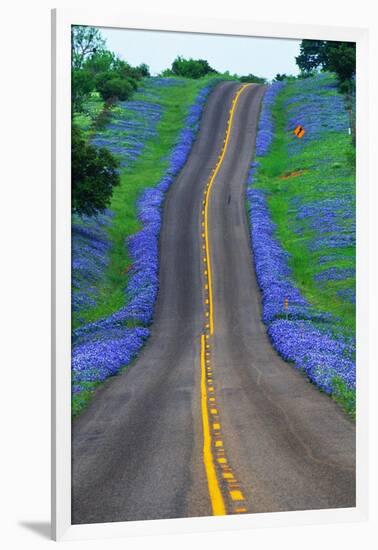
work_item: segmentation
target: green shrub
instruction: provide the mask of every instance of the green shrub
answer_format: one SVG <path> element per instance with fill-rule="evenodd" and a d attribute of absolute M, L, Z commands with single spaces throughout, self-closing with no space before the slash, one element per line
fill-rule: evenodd
<path fill-rule="evenodd" d="M 260 84 L 264 84 L 266 83 L 266 79 L 261 77 L 256 76 L 250 73 L 250 74 L 238 77 L 241 82 L 252 83 Z"/>
<path fill-rule="evenodd" d="M 118 172 L 119 162 L 107 149 L 102 148 L 98 149 L 85 141 L 82 131 L 73 123 L 72 129 L 71 155 L 72 191 L 72 211 L 79 214 L 94 215 L 105 210 L 109 206 L 114 187 L 118 185 L 120 181 Z"/>
<path fill-rule="evenodd" d="M 182 57 L 178 56 L 172 64 L 172 71 L 173 75 L 194 79 L 198 79 L 210 73 L 218 74 L 217 71 L 212 68 L 206 60 L 200 59 L 196 60 L 191 58 L 189 59 L 185 59 Z"/>
<path fill-rule="evenodd" d="M 101 95 L 102 99 L 106 101 L 126 100 L 130 98 L 133 92 L 134 88 L 129 79 L 117 77 L 113 77 L 100 80 L 97 84 L 97 89 Z"/>

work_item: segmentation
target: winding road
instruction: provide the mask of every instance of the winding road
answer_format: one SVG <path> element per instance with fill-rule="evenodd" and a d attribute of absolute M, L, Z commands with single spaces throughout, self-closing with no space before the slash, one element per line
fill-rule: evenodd
<path fill-rule="evenodd" d="M 72 520 L 75 524 L 246 513 L 349 507 L 355 507 L 355 425 L 332 400 L 309 383 L 302 374 L 281 359 L 272 348 L 261 320 L 261 298 L 253 268 L 245 207 L 245 182 L 253 154 L 259 113 L 265 87 L 227 82 L 218 85 L 210 96 L 202 118 L 200 131 L 187 163 L 166 196 L 160 246 L 160 285 L 151 336 L 131 368 L 107 381 L 88 407 L 73 424 Z"/>

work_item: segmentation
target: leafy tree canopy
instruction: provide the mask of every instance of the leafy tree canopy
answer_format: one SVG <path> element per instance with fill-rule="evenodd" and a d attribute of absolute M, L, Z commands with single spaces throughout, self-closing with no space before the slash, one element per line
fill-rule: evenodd
<path fill-rule="evenodd" d="M 355 76 L 356 66 L 356 50 L 355 43 L 351 42 L 321 41 L 319 40 L 302 40 L 300 48 L 300 54 L 296 58 L 296 62 L 299 68 L 305 73 L 319 69 L 334 72 L 337 76 L 340 83 L 350 80 Z"/>
<path fill-rule="evenodd" d="M 105 210 L 109 206 L 114 186 L 119 185 L 120 179 L 117 169 L 119 165 L 118 161 L 107 149 L 103 148 L 98 149 L 86 142 L 80 129 L 76 126 L 72 124 L 72 144 L 71 148 L 72 154 L 71 162 L 72 182 L 72 211 L 82 215 L 94 215 Z"/>
<path fill-rule="evenodd" d="M 81 112 L 86 100 L 95 89 L 99 92 L 103 100 L 109 104 L 115 101 L 129 99 L 133 91 L 137 89 L 139 81 L 144 77 L 149 76 L 149 67 L 145 64 L 133 67 L 105 48 L 105 42 L 102 38 L 99 30 L 91 27 L 73 27 L 72 36 L 72 100 L 74 112 Z"/>
<path fill-rule="evenodd" d="M 93 27 L 81 26 L 73 26 L 71 39 L 72 41 L 72 62 L 73 68 L 78 69 L 82 68 L 84 61 L 94 55 L 95 53 L 105 49 L 105 40 L 103 39 L 99 30 Z"/>
<path fill-rule="evenodd" d="M 250 73 L 250 74 L 239 77 L 239 79 L 241 82 L 252 83 L 260 84 L 264 84 L 266 83 L 266 79 L 262 77 L 259 77 Z"/>
<path fill-rule="evenodd" d="M 186 59 L 180 56 L 179 56 L 173 61 L 171 71 L 164 71 L 165 75 L 169 73 L 174 75 L 188 78 L 197 79 L 202 77 L 210 73 L 217 74 L 219 73 L 216 70 L 212 68 L 206 60 L 200 59 L 196 60 L 191 58 L 190 59 Z"/>
<path fill-rule="evenodd" d="M 147 64 L 143 63 L 136 67 L 136 68 L 139 73 L 140 73 L 141 77 L 148 77 L 150 76 L 150 72 L 149 67 Z"/>
<path fill-rule="evenodd" d="M 88 57 L 82 65 L 82 68 L 90 72 L 94 75 L 114 70 L 117 64 L 117 58 L 115 54 L 107 50 L 101 50 L 96 52 L 90 57 Z"/>

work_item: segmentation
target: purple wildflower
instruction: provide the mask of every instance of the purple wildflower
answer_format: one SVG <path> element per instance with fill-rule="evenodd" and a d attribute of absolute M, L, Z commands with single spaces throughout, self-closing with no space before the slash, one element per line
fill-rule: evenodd
<path fill-rule="evenodd" d="M 132 263 L 127 286 L 125 290 L 126 305 L 106 318 L 87 324 L 73 331 L 72 373 L 75 391 L 80 391 L 80 382 L 103 381 L 109 376 L 115 374 L 135 357 L 149 334 L 147 326 L 151 323 L 158 290 L 159 253 L 158 244 L 162 220 L 162 208 L 166 192 L 186 162 L 199 127 L 201 114 L 213 84 L 210 84 L 199 92 L 194 104 L 190 107 L 185 124 L 169 157 L 169 165 L 166 173 L 156 186 L 145 189 L 138 201 L 137 208 L 139 220 L 142 226 L 141 230 L 128 238 L 126 244 Z M 153 116 L 153 111 L 150 111 L 143 116 Z M 161 80 L 151 85 L 163 85 Z M 130 325 L 145 325 L 129 329 Z"/>
<path fill-rule="evenodd" d="M 293 362 L 296 367 L 304 371 L 310 379 L 327 393 L 332 393 L 334 377 L 340 377 L 349 389 L 355 388 L 355 344 L 335 332 L 335 320 L 329 313 L 318 311 L 304 298 L 294 282 L 289 264 L 289 255 L 282 247 L 276 235 L 276 227 L 271 218 L 267 200 L 267 193 L 254 187 L 254 179 L 259 167 L 258 157 L 265 156 L 268 152 L 274 137 L 274 128 L 271 110 L 277 94 L 282 87 L 275 83 L 267 91 L 264 98 L 256 143 L 257 162 L 252 163 L 248 177 L 247 200 L 249 210 L 250 232 L 256 275 L 262 294 L 263 319 L 273 346 L 284 359 Z M 309 248 L 338 248 L 354 244 L 354 210 L 352 196 L 303 204 L 298 198 L 293 201 L 292 210 L 296 213 L 297 233 L 309 228 L 313 234 Z M 329 78 L 321 76 L 296 82 L 297 95 L 286 101 L 286 108 L 290 110 L 289 130 L 299 123 L 308 129 L 307 139 L 317 139 L 324 131 L 345 131 L 342 100 L 336 93 L 329 103 L 323 95 L 324 90 L 332 90 L 334 85 Z M 337 280 L 354 276 L 354 269 L 329 267 L 317 276 L 318 281 Z M 304 139 L 295 141 L 291 154 L 295 154 L 304 143 Z M 321 264 L 334 261 L 335 255 L 329 254 L 322 256 Z M 329 109 L 326 113 L 327 123 L 323 115 L 323 108 Z M 335 184 L 335 198 L 338 193 Z M 286 299 L 289 305 L 285 308 Z"/>

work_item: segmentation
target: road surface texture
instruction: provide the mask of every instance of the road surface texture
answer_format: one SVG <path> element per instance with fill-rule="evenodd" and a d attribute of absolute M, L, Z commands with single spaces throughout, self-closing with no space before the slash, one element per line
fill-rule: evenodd
<path fill-rule="evenodd" d="M 337 405 L 308 382 L 303 375 L 281 359 L 272 348 L 261 320 L 261 297 L 256 281 L 250 249 L 244 192 L 247 173 L 253 154 L 263 87 L 227 82 L 217 86 L 210 97 L 203 115 L 199 134 L 186 165 L 167 194 L 161 238 L 160 286 L 151 336 L 139 356 L 128 370 L 108 380 L 73 426 L 72 522 L 85 523 L 187 517 L 229 513 L 246 513 L 349 507 L 355 507 L 355 427 Z"/>

